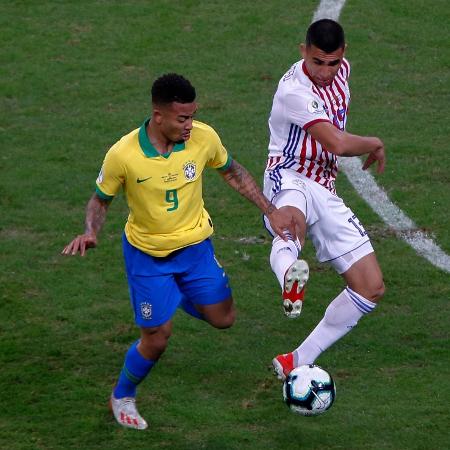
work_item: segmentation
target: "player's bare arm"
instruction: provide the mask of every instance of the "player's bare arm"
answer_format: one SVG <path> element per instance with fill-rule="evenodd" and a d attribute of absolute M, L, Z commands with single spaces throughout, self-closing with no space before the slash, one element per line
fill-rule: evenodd
<path fill-rule="evenodd" d="M 78 236 L 74 239 L 63 249 L 62 254 L 67 255 L 75 255 L 79 252 L 81 256 L 85 255 L 87 249 L 96 247 L 97 243 L 97 236 L 103 225 L 105 220 L 110 201 L 101 199 L 95 192 L 87 204 L 86 210 L 85 229 L 84 234 Z"/>
<path fill-rule="evenodd" d="M 384 144 L 379 138 L 356 135 L 340 130 L 330 123 L 326 122 L 318 122 L 307 129 L 308 133 L 323 146 L 326 150 L 339 156 L 358 156 L 368 154 L 368 157 L 363 166 L 363 170 L 365 170 L 374 163 L 378 162 L 377 173 L 383 173 L 385 165 L 385 157 Z"/>
<path fill-rule="evenodd" d="M 278 209 L 272 204 L 268 200 L 264 195 L 258 186 L 255 180 L 245 168 L 234 160 L 227 171 L 221 173 L 225 181 L 234 189 L 258 207 L 268 218 L 274 231 L 285 240 L 284 230 L 288 230 L 295 239 L 297 235 L 296 227 L 292 216 L 285 211 Z"/>

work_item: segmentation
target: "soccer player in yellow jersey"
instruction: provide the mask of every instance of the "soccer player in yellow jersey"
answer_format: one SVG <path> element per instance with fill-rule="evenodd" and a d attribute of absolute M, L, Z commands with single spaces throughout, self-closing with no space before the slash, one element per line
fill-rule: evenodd
<path fill-rule="evenodd" d="M 212 222 L 204 206 L 202 195 L 202 173 L 205 167 L 216 168 L 227 183 L 259 208 L 269 220 L 273 230 L 285 239 L 283 231 L 287 229 L 296 237 L 295 225 L 290 215 L 279 210 L 269 203 L 247 170 L 231 158 L 214 130 L 207 125 L 193 119 L 197 109 L 195 89 L 188 80 L 178 74 L 167 74 L 157 79 L 152 86 L 152 115 L 142 126 L 123 137 L 107 152 L 96 183 L 96 189 L 87 206 L 84 234 L 77 236 L 63 250 L 62 254 L 84 256 L 87 249 L 97 245 L 97 236 L 104 222 L 110 202 L 122 187 L 130 210 L 123 236 L 123 250 L 131 300 L 136 323 L 140 330 L 140 338 L 128 349 L 123 367 L 110 399 L 110 406 L 118 423 L 128 428 L 145 429 L 147 424 L 137 411 L 135 399 L 137 386 L 147 375 L 165 350 L 171 333 L 173 315 L 178 307 L 220 329 L 231 327 L 235 319 L 232 294 L 226 274 L 215 258 L 213 246 L 209 238 L 213 232 Z"/>

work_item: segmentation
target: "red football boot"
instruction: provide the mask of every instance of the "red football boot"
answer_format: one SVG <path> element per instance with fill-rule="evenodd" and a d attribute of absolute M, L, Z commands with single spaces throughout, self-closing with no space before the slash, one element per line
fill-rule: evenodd
<path fill-rule="evenodd" d="M 284 381 L 288 375 L 294 368 L 293 353 L 289 353 L 283 354 L 277 356 L 272 360 L 272 364 L 274 369 L 274 371 L 278 378 Z"/>

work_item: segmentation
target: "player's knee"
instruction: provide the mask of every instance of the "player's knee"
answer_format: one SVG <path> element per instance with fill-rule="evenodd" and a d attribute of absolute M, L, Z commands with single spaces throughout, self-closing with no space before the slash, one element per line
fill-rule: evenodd
<path fill-rule="evenodd" d="M 226 313 L 209 318 L 208 321 L 213 327 L 220 329 L 224 329 L 229 328 L 234 324 L 236 316 L 236 313 L 234 307 L 231 307 Z"/>
<path fill-rule="evenodd" d="M 383 296 L 385 292 L 385 285 L 382 279 L 382 278 L 375 280 L 370 284 L 368 292 L 366 295 L 368 300 L 375 302 L 376 302 L 380 301 Z"/>
<path fill-rule="evenodd" d="M 169 339 L 171 335 L 171 327 L 161 327 L 150 330 L 144 331 L 141 335 L 140 346 L 142 350 L 143 354 L 162 354 L 165 350 L 168 344 Z"/>
<path fill-rule="evenodd" d="M 225 325 L 221 328 L 227 328 L 231 327 L 234 323 L 236 318 L 236 313 L 234 307 L 226 314 L 226 315 L 224 319 L 223 325 Z"/>
<path fill-rule="evenodd" d="M 372 278 L 356 285 L 349 283 L 349 287 L 364 298 L 372 302 L 376 303 L 381 300 L 385 292 L 385 286 L 381 276 Z"/>
<path fill-rule="evenodd" d="M 379 301 L 384 296 L 385 292 L 385 285 L 382 279 L 375 287 L 373 292 L 374 300 Z"/>
<path fill-rule="evenodd" d="M 143 346 L 145 354 L 154 354 L 161 355 L 166 349 L 168 344 L 169 336 L 158 336 L 153 339 L 145 342 L 144 342 Z"/>

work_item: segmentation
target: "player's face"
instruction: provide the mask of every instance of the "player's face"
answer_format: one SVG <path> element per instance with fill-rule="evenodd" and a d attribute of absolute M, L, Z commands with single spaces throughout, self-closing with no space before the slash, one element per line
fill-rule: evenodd
<path fill-rule="evenodd" d="M 305 61 L 305 65 L 310 77 L 316 85 L 323 87 L 329 85 L 333 80 L 340 68 L 344 57 L 345 48 L 340 48 L 333 52 L 327 53 L 313 45 L 307 47 L 305 44 L 301 44 L 300 49 L 303 57 Z"/>
<path fill-rule="evenodd" d="M 168 105 L 166 105 L 162 108 L 158 108 L 158 121 L 161 132 L 168 141 L 178 143 L 186 141 L 190 138 L 190 133 L 193 127 L 193 118 L 197 110 L 197 106 L 196 102 L 188 103 L 183 103 L 173 102 Z"/>

